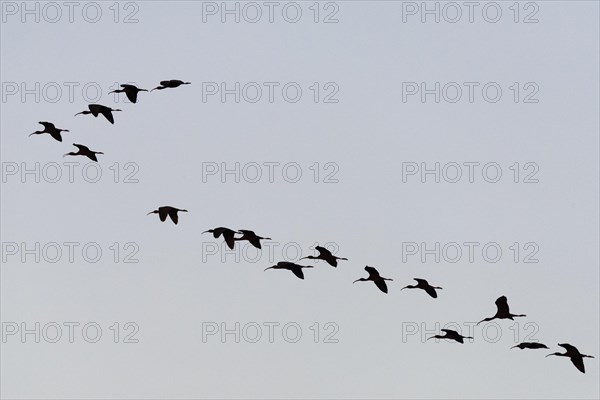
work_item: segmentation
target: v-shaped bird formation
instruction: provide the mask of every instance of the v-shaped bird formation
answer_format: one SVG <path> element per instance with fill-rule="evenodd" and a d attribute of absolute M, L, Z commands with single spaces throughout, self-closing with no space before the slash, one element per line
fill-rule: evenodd
<path fill-rule="evenodd" d="M 271 240 L 271 238 L 257 235 L 254 231 L 246 229 L 231 229 L 223 226 L 207 230 L 201 233 L 211 233 L 215 239 L 222 238 L 229 249 L 234 249 L 236 242 L 247 241 L 255 248 L 262 249 L 261 241 Z M 151 92 L 155 90 L 162 90 L 192 84 L 179 80 L 162 80 L 160 84 L 149 91 L 130 84 L 120 84 L 121 89 L 114 90 L 108 93 L 124 93 L 131 103 L 137 103 L 137 99 L 140 92 Z M 585 373 L 584 358 L 593 358 L 593 356 L 583 354 L 574 346 L 567 343 L 561 343 L 557 345 L 565 349 L 564 353 L 554 352 L 545 357 L 556 356 L 567 357 L 580 372 Z M 516 317 L 526 317 L 526 314 L 514 314 L 510 312 L 507 296 L 500 296 L 495 300 L 496 312 L 494 316 L 482 319 L 477 325 L 497 319 L 512 319 Z M 388 286 L 386 281 L 393 281 L 393 279 L 382 276 L 377 269 L 371 266 L 365 266 L 364 270 L 368 273 L 368 277 L 357 278 L 353 283 L 371 281 L 383 293 L 388 293 Z M 315 249 L 319 255 L 310 255 L 299 258 L 317 261 L 323 261 L 333 267 L 338 267 L 338 261 L 348 261 L 348 258 L 335 256 L 328 248 L 316 245 Z M 88 109 L 74 115 L 91 115 L 95 117 L 101 115 L 111 124 L 115 123 L 113 113 L 121 110 L 99 104 L 89 104 Z M 187 213 L 188 209 L 182 209 L 171 206 L 161 206 L 146 215 L 158 214 L 160 221 L 165 222 L 169 217 L 173 224 L 177 225 L 179 221 L 179 213 Z M 298 264 L 288 261 L 281 261 L 263 270 L 275 269 L 291 271 L 297 278 L 304 280 L 304 269 L 311 269 L 315 266 Z M 442 287 L 432 285 L 426 280 L 422 278 L 413 278 L 418 284 L 404 286 L 399 290 L 410 289 L 420 289 L 434 299 L 438 299 L 438 292 Z M 50 122 L 38 122 L 44 126 L 44 130 L 33 132 L 29 136 L 47 133 L 56 141 L 62 142 L 62 132 L 71 132 L 66 129 L 60 129 Z M 97 156 L 105 153 L 98 151 L 94 151 L 85 145 L 72 143 L 79 151 L 64 154 L 64 156 L 84 156 L 95 162 L 99 162 Z M 427 339 L 441 339 L 453 341 L 464 344 L 464 339 L 475 339 L 472 337 L 463 335 L 451 329 L 440 329 L 445 334 L 432 336 Z M 511 348 L 528 349 L 548 349 L 547 345 L 537 342 L 523 342 Z"/>

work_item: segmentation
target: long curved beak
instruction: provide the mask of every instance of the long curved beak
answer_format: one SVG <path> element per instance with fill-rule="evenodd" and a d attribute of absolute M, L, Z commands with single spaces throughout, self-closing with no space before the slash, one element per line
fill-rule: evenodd
<path fill-rule="evenodd" d="M 355 283 L 361 280 L 359 279 L 356 280 L 352 283 Z"/>
<path fill-rule="evenodd" d="M 202 234 L 206 233 L 210 233 L 210 231 L 208 230 L 203 232 L 202 233 Z"/>
<path fill-rule="evenodd" d="M 28 135 L 29 137 L 35 134 L 36 133 L 32 133 Z"/>
<path fill-rule="evenodd" d="M 274 267 L 269 267 L 264 270 L 265 271 L 269 269 L 272 269 Z"/>
<path fill-rule="evenodd" d="M 76 114 L 73 116 L 79 115 L 84 113 L 82 112 L 80 112 Z"/>
<path fill-rule="evenodd" d="M 149 91 L 153 91 L 156 90 L 160 88 L 160 86 L 155 88 L 154 88 Z"/>
<path fill-rule="evenodd" d="M 67 153 L 62 156 L 65 157 L 70 154 Z"/>
<path fill-rule="evenodd" d="M 153 214 L 155 212 L 150 212 L 148 213 L 146 214 L 148 215 Z"/>
<path fill-rule="evenodd" d="M 544 357 L 546 357 L 551 356 L 556 354 L 553 353 L 551 354 L 549 354 Z"/>
<path fill-rule="evenodd" d="M 399 290 L 403 290 L 409 287 L 407 286 L 402 288 Z"/>

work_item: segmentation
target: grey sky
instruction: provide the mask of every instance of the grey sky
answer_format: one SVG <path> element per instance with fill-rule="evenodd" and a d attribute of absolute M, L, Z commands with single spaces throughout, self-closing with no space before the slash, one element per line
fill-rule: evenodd
<path fill-rule="evenodd" d="M 599 26 L 597 1 L 541 1 L 519 5 L 519 23 L 514 22 L 513 2 L 497 2 L 503 13 L 498 23 L 485 22 L 481 1 L 470 24 L 464 7 L 461 21 L 421 22 L 420 15 L 402 15 L 417 3 L 345 1 L 319 5 L 319 23 L 314 23 L 314 2 L 297 2 L 303 13 L 299 23 L 289 23 L 280 14 L 286 2 L 277 3 L 272 24 L 265 5 L 260 22 L 221 22 L 220 15 L 203 15 L 215 2 L 120 2 L 117 24 L 114 2 L 98 2 L 103 14 L 95 24 L 82 18 L 83 1 L 69 23 L 67 7 L 56 24 L 46 21 L 55 15 L 40 2 L 40 23 L 31 14 L 23 23 L 20 2 L 2 2 L 1 49 L 2 266 L 1 273 L 1 317 L 4 332 L 14 326 L 58 323 L 64 336 L 56 343 L 11 334 L 1 346 L 1 396 L 13 398 L 599 398 L 599 390 L 598 114 Z M 273 238 L 273 257 L 250 250 L 237 262 L 232 255 L 210 253 L 223 242 L 200 232 L 218 226 L 245 229 Z M 496 341 L 494 324 L 474 328 L 475 341 L 461 344 L 422 340 L 448 323 L 471 323 L 495 314 L 494 299 L 506 294 L 512 312 L 528 317 L 497 321 L 501 336 Z M 285 271 L 263 269 L 285 258 L 282 247 L 313 255 L 310 246 L 330 242 L 338 246 L 337 255 L 350 259 L 334 267 L 307 259 L 304 282 Z M 402 176 L 406 163 L 437 163 L 450 174 L 454 162 L 464 166 L 459 183 L 421 181 L 420 175 Z M 108 93 L 118 83 L 134 82 L 149 90 L 165 79 L 189 80 L 193 85 L 141 94 L 136 105 Z M 451 103 L 453 84 L 436 104 L 431 94 L 422 103 L 420 93 L 403 99 L 403 82 L 443 86 L 455 81 L 463 90 L 461 100 Z M 102 117 L 72 116 L 88 107 L 81 88 L 86 85 L 104 90 L 97 102 L 117 109 L 114 127 Z M 100 181 L 90 184 L 80 174 L 85 158 L 60 156 L 75 149 L 71 143 L 82 143 L 99 152 Z M 225 322 L 228 328 L 260 325 L 263 335 L 257 343 L 214 335 L 203 338 L 203 331 Z M 543 357 L 567 341 L 596 359 L 585 359 L 586 374 L 579 373 L 566 358 Z M 456 261 L 404 254 L 412 242 L 451 251 L 458 242 L 464 254 Z M 63 253 L 56 263 L 13 252 L 12 242 L 34 248 L 36 241 L 42 247 L 56 241 Z M 225 81 L 228 89 L 254 82 L 262 88 L 262 98 L 251 104 L 253 83 L 236 104 L 233 93 L 222 99 L 206 92 Z M 366 275 L 365 265 L 375 266 L 385 277 L 393 278 L 386 296 L 370 282 L 350 283 Z M 144 214 L 164 204 L 187 209 L 177 225 Z M 443 288 L 435 301 L 420 291 L 399 291 L 417 276 Z M 68 130 L 60 144 L 47 135 L 26 136 L 40 128 L 37 121 L 50 121 Z M 50 175 L 57 162 L 63 175 L 55 184 L 43 173 L 38 184 L 32 175 L 21 176 L 21 167 L 34 168 L 36 162 Z M 80 328 L 91 321 L 103 328 L 100 341 L 91 344 L 82 337 Z M 550 351 L 508 349 L 528 337 L 549 345 Z M 480 168 L 496 162 L 503 172 L 497 184 L 485 181 Z M 240 177 L 202 174 L 222 162 L 231 169 L 240 164 Z M 99 263 L 84 260 L 80 248 L 92 242 L 103 250 Z M 491 82 L 503 89 L 501 99 L 494 103 L 484 99 L 480 88 Z M 302 328 L 300 341 L 288 344 L 280 329 L 289 322 Z M 303 90 L 299 102 L 287 102 L 280 89 L 289 82 Z M 487 262 L 480 250 L 490 242 L 503 250 L 499 262 Z M 126 322 L 136 323 L 138 343 L 123 343 Z M 78 322 L 73 343 L 68 342 L 65 322 Z M 293 169 L 282 175 L 283 165 L 299 166 L 303 174 L 295 184 Z M 78 162 L 73 184 L 67 180 L 67 162 Z M 261 180 L 252 184 L 253 163 L 263 166 Z M 473 184 L 466 177 L 468 162 L 477 162 Z M 64 242 L 79 242 L 71 263 Z M 465 242 L 477 242 L 473 262 L 469 261 Z M 278 163 L 272 184 L 264 163 Z M 22 84 L 35 91 L 37 81 L 41 90 L 22 99 Z M 138 263 L 123 263 L 124 257 L 136 248 Z M 268 339 L 268 322 L 278 323 L 272 344 Z M 118 343 L 114 343 L 111 325 L 120 323 Z M 464 82 L 475 84 L 472 104 Z M 337 343 L 324 343 L 335 326 Z M 537 183 L 522 182 L 534 169 Z M 53 82 L 63 91 L 54 103 Z M 273 103 L 268 101 L 268 84 L 275 88 Z M 314 341 L 314 322 L 320 323 L 318 343 Z M 519 163 L 518 183 L 513 182 L 515 161 Z M 130 171 L 138 183 L 122 182 Z M 338 23 L 321 22 L 331 12 Z M 137 23 L 122 23 L 131 12 Z M 537 23 L 522 23 L 531 12 Z M 121 249 L 115 263 L 112 244 Z M 522 262 L 529 253 L 538 263 Z M 72 100 L 67 85 L 75 85 Z"/>

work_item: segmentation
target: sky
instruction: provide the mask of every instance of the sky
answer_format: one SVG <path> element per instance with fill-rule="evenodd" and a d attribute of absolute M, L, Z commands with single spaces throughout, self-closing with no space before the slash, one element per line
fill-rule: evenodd
<path fill-rule="evenodd" d="M 488 398 L 599 398 L 599 246 L 599 5 L 596 1 L 464 2 L 341 1 L 329 2 L 22 2 L 2 1 L 0 155 L 2 164 L 0 306 L 2 325 L 0 395 L 6 399 L 77 398 L 183 398 Z M 251 230 L 266 238 L 260 251 L 241 241 L 232 252 L 205 231 L 219 226 Z M 149 90 L 170 78 L 192 83 L 175 88 L 140 93 L 136 105 L 110 91 L 127 82 Z M 583 375 L 565 358 L 544 356 L 562 350 L 557 343 L 571 343 L 587 356 Z M 527 317 L 474 324 L 496 312 L 494 300 L 505 295 L 513 313 Z M 317 243 L 348 259 L 334 268 L 324 262 L 298 259 L 315 253 Z M 76 115 L 94 102 L 116 109 L 114 126 L 101 116 Z M 264 269 L 281 261 L 293 261 L 309 266 L 302 281 L 288 271 Z M 166 205 L 184 209 L 177 225 L 146 213 Z M 367 276 L 367 264 L 389 279 L 387 295 L 370 282 L 351 282 Z M 420 290 L 400 290 L 421 277 L 442 288 L 436 300 Z M 48 121 L 65 130 L 62 143 L 44 135 L 27 136 L 42 128 L 37 121 Z M 426 339 L 449 327 L 475 339 L 461 343 Z M 61 157 L 74 150 L 73 142 L 101 152 L 97 164 L 84 157 Z M 550 349 L 522 350 L 510 348 L 523 341 L 540 341 Z"/>

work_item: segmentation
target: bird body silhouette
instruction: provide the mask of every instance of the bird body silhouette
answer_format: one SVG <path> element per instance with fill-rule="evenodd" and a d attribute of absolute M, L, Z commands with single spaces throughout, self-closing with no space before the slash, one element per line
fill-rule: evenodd
<path fill-rule="evenodd" d="M 148 90 L 139 88 L 134 85 L 128 84 L 123 84 L 119 85 L 124 89 L 120 89 L 114 90 L 108 93 L 125 93 L 127 98 L 133 103 L 137 103 L 137 96 L 140 91 L 145 91 L 147 92 Z"/>
<path fill-rule="evenodd" d="M 38 123 L 44 126 L 44 130 L 31 133 L 29 136 L 46 133 L 50 134 L 54 139 L 62 143 L 62 139 L 61 132 L 69 132 L 69 130 L 56 128 L 54 124 L 49 122 L 43 122 L 41 121 Z"/>
<path fill-rule="evenodd" d="M 559 353 L 557 352 L 549 354 L 546 357 L 554 355 L 554 356 L 558 356 L 569 357 L 574 365 L 580 372 L 585 373 L 585 368 L 583 358 L 594 358 L 593 356 L 585 355 L 580 353 L 578 349 L 574 346 L 567 343 L 557 345 L 562 347 L 567 351 L 564 353 Z"/>
<path fill-rule="evenodd" d="M 415 281 L 417 281 L 417 285 L 409 285 L 402 288 L 401 290 L 406 289 L 414 289 L 416 288 L 424 290 L 427 293 L 433 298 L 437 298 L 437 294 L 436 289 L 443 289 L 440 287 L 436 287 L 432 286 L 424 279 L 414 278 Z"/>
<path fill-rule="evenodd" d="M 96 117 L 101 114 L 112 124 L 114 124 L 114 118 L 112 114 L 113 111 L 123 111 L 119 109 L 113 109 L 109 107 L 98 104 L 88 104 L 89 111 L 83 111 L 76 114 L 74 116 L 81 114 L 86 115 L 91 114 Z"/>
<path fill-rule="evenodd" d="M 385 281 L 388 280 L 392 281 L 393 279 L 381 277 L 379 273 L 374 267 L 367 266 L 363 269 L 369 273 L 369 278 L 362 278 L 358 279 L 353 282 L 354 283 L 361 281 L 373 281 L 378 288 L 384 293 L 388 293 L 387 285 L 386 285 Z"/>
<path fill-rule="evenodd" d="M 319 252 L 319 256 L 308 256 L 300 258 L 303 259 L 323 260 L 325 261 L 329 264 L 334 267 L 337 267 L 337 260 L 347 260 L 347 258 L 338 257 L 333 255 L 329 250 L 325 248 L 320 246 L 316 246 L 315 249 Z"/>
<path fill-rule="evenodd" d="M 72 144 L 78 148 L 78 152 L 70 152 L 63 155 L 63 157 L 68 156 L 86 156 L 92 160 L 96 162 L 98 161 L 96 155 L 97 154 L 105 154 L 102 152 L 98 152 L 90 150 L 87 146 L 82 145 L 73 143 L 75 144 Z"/>
<path fill-rule="evenodd" d="M 304 279 L 304 275 L 302 269 L 305 268 L 313 268 L 313 266 L 305 266 L 299 265 L 291 262 L 283 261 L 282 261 L 277 263 L 277 264 L 267 268 L 263 271 L 265 271 L 269 269 L 286 269 L 292 272 L 300 279 Z"/>
<path fill-rule="evenodd" d="M 492 317 L 486 318 L 478 322 L 477 325 L 483 322 L 490 321 L 494 319 L 509 319 L 513 320 L 513 317 L 524 317 L 527 315 L 521 314 L 514 314 L 510 313 L 508 304 L 506 296 L 500 296 L 495 302 L 497 310 L 496 314 Z"/>
<path fill-rule="evenodd" d="M 151 90 L 151 91 L 156 90 L 162 90 L 168 88 L 176 88 L 182 85 L 191 84 L 191 82 L 184 82 L 180 80 L 163 80 L 165 81 L 160 81 L 160 86 L 158 86 Z"/>
<path fill-rule="evenodd" d="M 234 237 L 237 232 L 228 228 L 223 227 L 219 227 L 213 229 L 202 232 L 203 233 L 212 233 L 214 238 L 218 238 L 222 235 L 226 243 L 230 249 L 233 249 L 235 240 Z"/>
<path fill-rule="evenodd" d="M 168 206 L 164 206 L 160 207 L 156 210 L 150 212 L 146 215 L 155 214 L 159 214 L 159 218 L 163 223 L 169 215 L 174 224 L 178 224 L 178 214 L 176 214 L 180 211 L 183 212 L 188 212 L 187 210 L 183 209 L 179 209 L 174 207 Z"/>
<path fill-rule="evenodd" d="M 536 342 L 523 342 L 519 344 L 512 347 L 510 348 L 529 349 L 539 349 L 544 348 L 548 349 L 548 347 L 544 344 Z"/>
<path fill-rule="evenodd" d="M 255 234 L 253 231 L 249 230 L 238 230 L 238 233 L 242 234 L 242 236 L 238 238 L 234 238 L 235 241 L 239 241 L 246 240 L 250 242 L 253 246 L 259 249 L 261 249 L 261 245 L 260 240 L 271 240 L 271 238 L 265 237 L 261 237 Z"/>
<path fill-rule="evenodd" d="M 436 335 L 429 338 L 426 340 L 433 339 L 445 339 L 454 340 L 462 344 L 464 344 L 464 340 L 462 340 L 466 338 L 469 339 L 473 339 L 473 337 L 462 336 L 462 335 L 457 332 L 453 330 L 447 329 L 441 329 L 442 332 L 445 332 L 445 335 Z"/>

